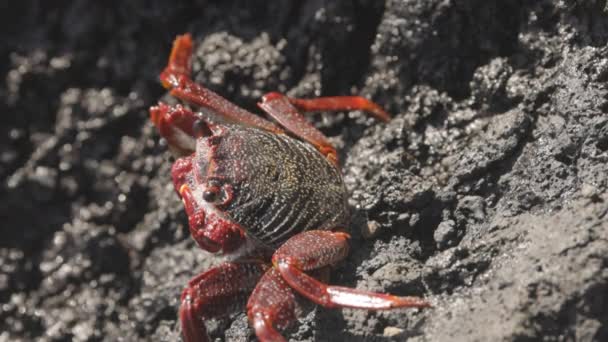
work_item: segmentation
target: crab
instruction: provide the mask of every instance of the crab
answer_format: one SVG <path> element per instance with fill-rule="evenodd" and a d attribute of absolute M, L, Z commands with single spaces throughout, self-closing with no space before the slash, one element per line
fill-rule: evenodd
<path fill-rule="evenodd" d="M 310 99 L 291 98 L 277 92 L 267 93 L 257 105 L 279 124 L 273 123 L 232 103 L 191 79 L 192 36 L 185 33 L 175 39 L 167 66 L 160 75 L 161 84 L 175 97 L 190 105 L 170 106 L 162 102 L 150 108 L 150 118 L 177 158 L 171 169 L 173 184 L 184 205 L 192 237 L 203 250 L 226 258 L 224 262 L 192 278 L 182 293 L 179 313 L 183 337 L 186 342 L 209 341 L 204 321 L 238 312 L 245 304 L 249 321 L 260 342 L 285 341 L 282 332 L 296 320 L 300 311 L 299 302 L 305 298 L 326 308 L 334 307 L 379 310 L 408 307 L 424 308 L 430 304 L 420 297 L 397 296 L 325 284 L 327 270 L 347 257 L 349 236 L 345 231 L 349 223 L 348 196 L 341 174 L 336 150 L 324 135 L 308 122 L 300 112 L 348 110 L 362 110 L 385 122 L 391 118 L 380 106 L 362 97 L 354 96 L 325 97 Z"/>

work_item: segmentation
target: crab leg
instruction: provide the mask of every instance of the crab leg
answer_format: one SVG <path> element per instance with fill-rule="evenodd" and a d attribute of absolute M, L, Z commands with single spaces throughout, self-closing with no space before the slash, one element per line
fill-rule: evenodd
<path fill-rule="evenodd" d="M 318 130 L 300 113 L 298 109 L 305 111 L 332 110 L 349 110 L 358 109 L 367 111 L 377 118 L 384 121 L 388 121 L 391 117 L 376 104 L 364 98 L 356 96 L 329 97 L 325 97 L 314 99 L 304 99 L 290 98 L 280 93 L 272 92 L 263 96 L 262 101 L 258 103 L 258 106 L 267 113 L 284 127 L 294 134 L 307 141 L 313 145 L 334 164 L 338 164 L 336 150 L 322 133 Z"/>
<path fill-rule="evenodd" d="M 264 96 L 258 106 L 272 117 L 284 127 L 296 135 L 312 144 L 314 146 L 333 163 L 337 165 L 337 153 L 335 149 L 323 134 L 310 123 L 306 119 L 289 100 L 287 97 L 279 93 L 271 93 Z"/>
<path fill-rule="evenodd" d="M 304 232 L 293 237 L 283 244 L 274 254 L 272 260 L 273 264 L 278 270 L 285 281 L 300 294 L 318 304 L 328 308 L 339 307 L 379 310 L 390 309 L 402 307 L 427 307 L 431 305 L 420 297 L 402 297 L 385 294 L 364 291 L 345 287 L 331 286 L 325 284 L 304 273 L 305 272 L 336 263 L 346 257 L 348 250 L 348 234 L 340 232 L 318 231 Z"/>
<path fill-rule="evenodd" d="M 296 319 L 297 313 L 296 300 L 293 291 L 283 279 L 277 269 L 271 267 L 264 275 L 258 283 L 250 297 L 247 306 L 247 314 L 253 328 L 258 338 L 262 342 L 280 342 L 285 341 L 284 337 L 278 332 L 285 329 Z"/>
<path fill-rule="evenodd" d="M 188 285 L 181 294 L 181 306 L 179 312 L 184 342 L 205 342 L 209 341 L 203 320 L 223 316 L 240 310 L 262 275 L 267 268 L 263 263 L 254 261 L 245 263 L 225 263 L 209 270 L 191 279 Z"/>
<path fill-rule="evenodd" d="M 320 111 L 328 111 L 359 110 L 366 111 L 379 120 L 386 122 L 390 121 L 390 115 L 386 112 L 377 104 L 361 96 L 334 96 L 330 97 L 324 97 L 309 99 L 288 98 L 289 101 L 300 110 L 305 112 Z"/>
<path fill-rule="evenodd" d="M 206 88 L 195 83 L 191 79 L 191 70 L 190 63 L 193 47 L 192 38 L 188 33 L 177 37 L 174 42 L 168 64 L 160 76 L 160 80 L 165 88 L 169 89 L 171 94 L 178 98 L 204 108 L 230 121 L 264 129 L 272 132 L 279 133 L 283 132 L 278 126 L 232 103 L 216 93 Z"/>

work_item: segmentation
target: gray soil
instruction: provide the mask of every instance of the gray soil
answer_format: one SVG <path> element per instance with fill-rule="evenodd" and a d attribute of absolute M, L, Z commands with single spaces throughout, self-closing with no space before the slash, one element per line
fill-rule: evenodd
<path fill-rule="evenodd" d="M 166 96 L 157 79 L 176 33 L 193 32 L 197 45 L 194 65 L 196 80 L 252 111 L 261 94 L 275 90 L 298 96 L 361 94 L 372 98 L 395 116 L 387 125 L 356 112 L 311 115 L 312 121 L 339 147 L 352 208 L 352 254 L 333 271 L 332 283 L 430 299 L 434 308 L 377 312 L 310 308 L 289 333 L 291 341 L 608 341 L 608 9 L 605 1 L 394 0 L 312 1 L 195 1 L 178 5 L 170 1 L 53 1 L 21 0 L 0 4 L 0 219 L 0 341 L 179 341 L 180 329 L 176 317 L 180 293 L 187 280 L 215 263 L 189 239 L 186 216 L 170 182 L 171 155 L 147 118 L 147 108 Z M 243 313 L 207 323 L 214 340 L 246 341 L 255 339 Z"/>

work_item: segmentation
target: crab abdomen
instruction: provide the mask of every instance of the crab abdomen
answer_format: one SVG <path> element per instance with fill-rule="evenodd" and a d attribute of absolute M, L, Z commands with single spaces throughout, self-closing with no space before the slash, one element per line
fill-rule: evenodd
<path fill-rule="evenodd" d="M 315 148 L 308 144 L 285 135 L 278 135 L 257 129 L 239 126 L 227 125 L 223 129 L 219 142 L 213 150 L 210 160 L 215 164 L 209 172 L 211 177 L 216 177 L 232 187 L 232 199 L 223 210 L 234 221 L 244 227 L 250 236 L 268 246 L 276 246 L 298 233 L 313 229 L 329 229 L 345 225 L 348 220 L 346 201 L 347 195 L 339 170 L 329 162 Z"/>

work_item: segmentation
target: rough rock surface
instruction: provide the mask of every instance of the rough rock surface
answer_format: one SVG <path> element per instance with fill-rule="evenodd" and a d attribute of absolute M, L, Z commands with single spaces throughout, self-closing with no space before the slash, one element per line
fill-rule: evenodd
<path fill-rule="evenodd" d="M 0 341 L 172 341 L 180 339 L 176 315 L 180 291 L 189 278 L 215 263 L 190 240 L 182 207 L 169 182 L 170 156 L 147 119 L 147 108 L 165 94 L 156 80 L 176 34 L 192 31 L 198 43 L 195 62 L 196 80 L 254 111 L 257 98 L 266 91 L 279 90 L 295 96 L 361 94 L 372 97 L 395 115 L 391 122 L 383 125 L 357 112 L 315 115 L 310 118 L 339 147 L 353 210 L 353 254 L 334 271 L 333 283 L 401 294 L 424 295 L 433 302 L 433 309 L 375 312 L 315 309 L 308 312 L 290 332 L 291 341 L 575 341 L 608 341 L 608 8 L 605 1 L 544 0 L 534 1 L 363 0 L 287 2 L 198 1 L 176 4 L 170 1 L 58 1 L 22 0 L 0 5 L 0 220 Z M 208 323 L 215 340 L 245 341 L 254 339 L 243 314 Z"/>

